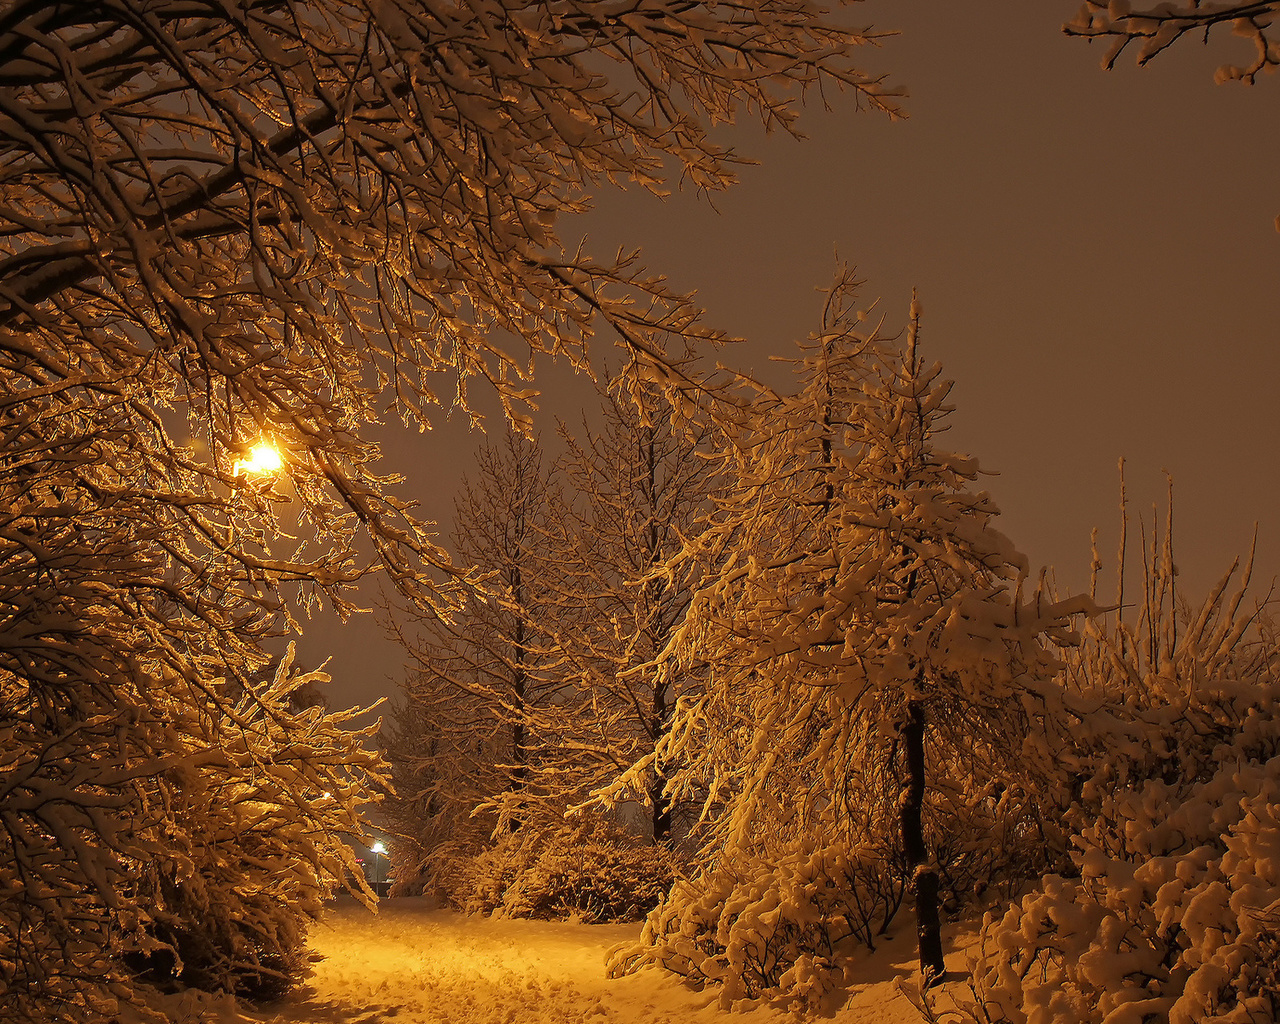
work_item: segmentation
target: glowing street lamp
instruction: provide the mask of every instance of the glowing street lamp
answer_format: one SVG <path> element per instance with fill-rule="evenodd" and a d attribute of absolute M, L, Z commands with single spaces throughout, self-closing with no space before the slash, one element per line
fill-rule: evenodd
<path fill-rule="evenodd" d="M 233 473 L 237 476 L 243 474 L 257 476 L 267 476 L 278 472 L 284 467 L 283 458 L 278 448 L 271 441 L 261 440 L 251 448 L 248 459 L 236 460 L 233 466 Z"/>
<path fill-rule="evenodd" d="M 380 864 L 381 856 L 385 854 L 386 850 L 384 844 L 380 841 L 375 841 L 370 848 L 375 857 L 375 884 L 374 888 L 376 893 L 381 897 L 380 886 L 382 881 L 381 877 Z"/>

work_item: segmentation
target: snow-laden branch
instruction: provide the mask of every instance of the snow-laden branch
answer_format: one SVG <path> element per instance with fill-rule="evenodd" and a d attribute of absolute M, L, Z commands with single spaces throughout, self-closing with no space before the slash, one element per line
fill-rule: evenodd
<path fill-rule="evenodd" d="M 1218 26 L 1229 25 L 1233 34 L 1251 42 L 1255 51 L 1254 59 L 1246 65 L 1223 64 L 1215 73 L 1217 82 L 1238 81 L 1253 84 L 1260 73 L 1273 72 L 1280 66 L 1280 41 L 1271 34 L 1280 8 L 1274 0 L 1259 2 L 1216 2 L 1212 0 L 1187 0 L 1134 10 L 1131 3 L 1118 0 L 1087 0 L 1074 19 L 1063 27 L 1068 35 L 1108 40 L 1108 47 L 1102 63 L 1108 70 L 1131 44 L 1137 46 L 1137 64 L 1145 64 L 1187 36 L 1199 36 L 1207 42 L 1210 32 Z"/>

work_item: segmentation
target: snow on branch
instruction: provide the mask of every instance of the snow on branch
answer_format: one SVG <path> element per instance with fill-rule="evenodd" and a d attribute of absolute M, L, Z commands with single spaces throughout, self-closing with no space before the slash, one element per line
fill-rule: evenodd
<path fill-rule="evenodd" d="M 1137 64 L 1144 65 L 1188 35 L 1198 35 L 1207 42 L 1211 31 L 1221 25 L 1229 25 L 1233 34 L 1250 41 L 1256 51 L 1252 62 L 1245 65 L 1224 64 L 1216 71 L 1217 82 L 1238 81 L 1253 85 L 1259 73 L 1272 73 L 1280 66 L 1280 44 L 1271 33 L 1280 5 L 1273 1 L 1241 3 L 1215 2 L 1208 0 L 1184 0 L 1135 11 L 1127 0 L 1087 0 L 1074 19 L 1063 26 L 1067 35 L 1106 39 L 1109 44 L 1102 63 L 1104 68 L 1111 69 L 1119 57 L 1132 43 L 1137 45 Z"/>

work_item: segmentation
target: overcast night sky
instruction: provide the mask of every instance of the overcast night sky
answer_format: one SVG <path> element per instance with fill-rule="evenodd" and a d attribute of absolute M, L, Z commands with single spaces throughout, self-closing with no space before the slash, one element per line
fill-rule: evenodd
<path fill-rule="evenodd" d="M 802 119 L 803 143 L 748 130 L 726 136 L 761 165 L 743 170 L 740 186 L 708 203 L 695 197 L 603 196 L 585 228 L 599 253 L 623 244 L 642 247 L 645 263 L 683 289 L 696 289 L 712 323 L 748 340 L 721 360 L 759 372 L 817 324 L 818 287 L 830 280 L 835 254 L 859 267 L 868 303 L 879 296 L 890 325 L 902 325 L 913 285 L 921 292 L 924 348 L 956 382 L 949 447 L 975 455 L 994 476 L 986 484 L 1004 513 L 998 525 L 1033 562 L 1054 567 L 1061 590 L 1088 586 L 1090 529 L 1101 527 L 1103 560 L 1112 569 L 1119 519 L 1117 460 L 1125 456 L 1132 517 L 1165 507 L 1164 469 L 1175 486 L 1175 554 L 1185 592 L 1197 598 L 1247 545 L 1258 522 L 1261 590 L 1280 569 L 1280 457 L 1275 440 L 1280 341 L 1280 179 L 1280 79 L 1264 79 L 1255 87 L 1213 84 L 1217 64 L 1248 58 L 1247 45 L 1224 34 L 1208 48 L 1185 42 L 1140 71 L 1127 54 L 1109 74 L 1098 67 L 1104 50 L 1060 33 L 1072 1 L 869 0 L 848 10 L 847 21 L 901 32 L 864 60 L 908 89 L 906 121 L 855 110 L 852 96 L 832 96 L 832 111 L 811 108 Z M 312 665 L 333 654 L 331 701 L 341 707 L 393 692 L 403 654 L 365 615 L 338 630 L 325 617 L 308 623 L 301 654 Z M 476 439 L 456 425 L 386 443 L 395 468 L 412 478 L 405 488 L 447 532 L 454 486 L 468 466 Z M 548 411 L 568 416 L 590 393 L 560 374 L 543 383 Z"/>

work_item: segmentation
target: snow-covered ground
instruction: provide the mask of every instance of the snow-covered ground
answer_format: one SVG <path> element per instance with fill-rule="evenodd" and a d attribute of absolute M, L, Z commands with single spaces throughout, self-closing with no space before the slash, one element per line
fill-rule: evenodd
<path fill-rule="evenodd" d="M 772 1024 L 796 1019 L 785 1007 L 760 1006 L 733 1014 L 719 1008 L 715 990 L 694 991 L 675 977 L 652 970 L 616 981 L 606 978 L 603 965 L 607 950 L 635 935 L 638 925 L 592 925 L 484 918 L 435 909 L 423 899 L 384 900 L 375 916 L 351 900 L 339 901 L 322 924 L 313 930 L 314 974 L 286 1000 L 268 1007 L 237 1007 L 233 1000 L 188 994 L 167 999 L 163 1009 L 173 1024 L 512 1024 Z M 914 938 L 909 914 L 902 914 L 895 936 L 856 963 L 856 981 L 822 1017 L 836 1024 L 905 1024 L 922 1020 L 895 984 L 900 978 L 911 986 L 915 959 Z M 953 935 L 948 965 L 962 970 L 974 934 L 972 927 Z"/>

